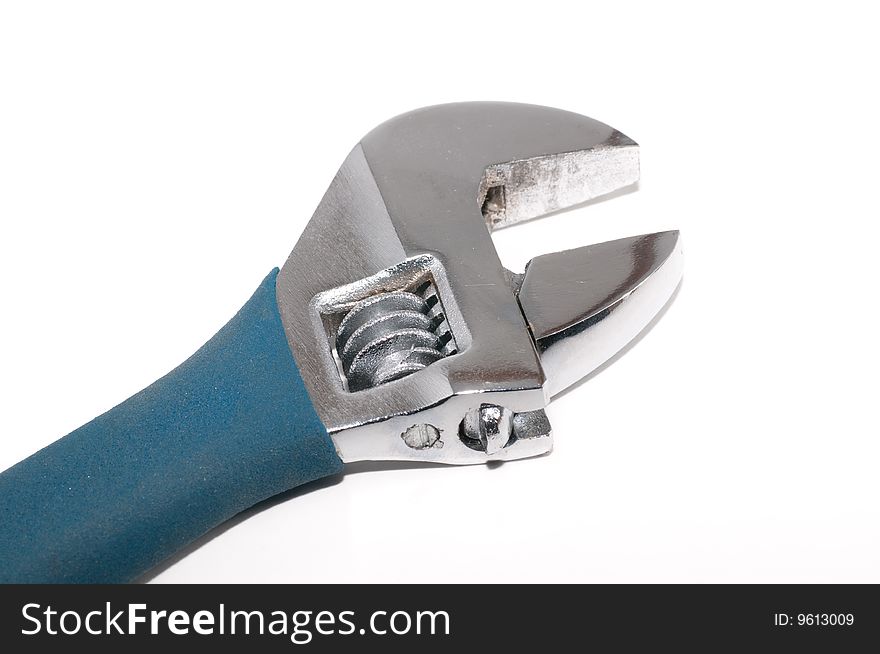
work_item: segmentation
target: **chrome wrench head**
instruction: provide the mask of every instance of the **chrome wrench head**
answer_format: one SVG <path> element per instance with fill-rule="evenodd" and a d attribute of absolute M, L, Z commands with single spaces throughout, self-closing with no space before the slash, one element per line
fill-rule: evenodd
<path fill-rule="evenodd" d="M 681 276 L 681 253 L 677 232 L 664 232 L 537 257 L 520 276 L 502 267 L 489 231 L 576 205 L 634 183 L 638 180 L 638 145 L 619 131 L 584 116 L 545 107 L 503 103 L 464 103 L 429 107 L 398 116 L 373 130 L 348 155 L 278 277 L 277 298 L 288 341 L 315 407 L 344 461 L 396 459 L 469 464 L 544 454 L 553 446 L 544 409 L 551 397 L 611 357 L 643 329 L 671 296 Z"/>

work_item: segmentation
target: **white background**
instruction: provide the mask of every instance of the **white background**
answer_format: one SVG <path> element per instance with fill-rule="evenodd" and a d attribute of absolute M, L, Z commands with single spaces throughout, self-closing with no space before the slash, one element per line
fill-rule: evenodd
<path fill-rule="evenodd" d="M 681 228 L 685 246 L 685 278 L 678 296 L 656 328 L 617 362 L 549 407 L 556 445 L 551 456 L 489 468 L 378 469 L 362 465 L 341 480 L 269 505 L 225 527 L 154 577 L 156 581 L 287 581 L 880 582 L 877 304 L 878 194 L 877 16 L 852 2 L 821 11 L 810 3 L 733 3 L 724 11 L 702 3 L 445 2 L 440 3 L 174 2 L 3 3 L 0 7 L 0 394 L 4 427 L 0 441 L 0 468 L 5 468 L 128 397 L 182 361 L 231 317 L 272 267 L 282 263 L 349 149 L 374 125 L 410 108 L 450 101 L 498 99 L 558 106 L 609 122 L 642 145 L 642 181 L 638 192 L 496 234 L 505 264 L 518 269 L 534 254 L 656 230 Z"/>

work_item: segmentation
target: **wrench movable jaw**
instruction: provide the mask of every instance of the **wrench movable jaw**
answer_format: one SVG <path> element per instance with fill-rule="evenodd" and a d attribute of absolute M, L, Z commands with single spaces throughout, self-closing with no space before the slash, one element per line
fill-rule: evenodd
<path fill-rule="evenodd" d="M 626 238 L 536 257 L 529 262 L 518 293 L 519 301 L 535 341 L 547 379 L 546 388 L 552 397 L 588 375 L 626 346 L 651 322 L 674 293 L 682 274 L 682 251 L 679 231 L 669 231 Z"/>
<path fill-rule="evenodd" d="M 348 156 L 277 278 L 277 300 L 288 341 L 316 409 L 344 461 L 394 459 L 468 463 L 520 458 L 546 452 L 551 448 L 550 429 L 543 412 L 552 391 L 541 359 L 556 360 L 544 341 L 534 339 L 528 323 L 543 311 L 537 303 L 524 316 L 516 286 L 502 265 L 489 231 L 577 205 L 638 180 L 638 145 L 615 129 L 577 114 L 537 106 L 500 103 L 466 103 L 421 109 L 390 120 L 369 133 Z"/>

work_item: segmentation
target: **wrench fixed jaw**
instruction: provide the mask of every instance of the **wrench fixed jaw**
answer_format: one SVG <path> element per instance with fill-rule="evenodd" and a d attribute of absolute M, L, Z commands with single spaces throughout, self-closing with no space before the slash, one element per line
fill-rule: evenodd
<path fill-rule="evenodd" d="M 480 186 L 482 212 L 490 231 L 568 209 L 634 184 L 639 180 L 639 156 L 638 145 L 628 137 L 615 130 L 601 143 L 591 148 L 495 164 L 486 168 Z"/>
<path fill-rule="evenodd" d="M 551 398 L 540 350 L 528 326 L 536 313 L 524 316 L 514 283 L 496 253 L 489 231 L 576 205 L 638 181 L 638 146 L 612 127 L 576 114 L 537 106 L 500 103 L 468 103 L 427 108 L 399 116 L 371 131 L 348 156 L 277 278 L 277 299 L 288 341 L 313 403 L 343 460 L 416 460 L 458 464 L 522 458 L 550 451 L 553 442 L 543 409 Z"/>

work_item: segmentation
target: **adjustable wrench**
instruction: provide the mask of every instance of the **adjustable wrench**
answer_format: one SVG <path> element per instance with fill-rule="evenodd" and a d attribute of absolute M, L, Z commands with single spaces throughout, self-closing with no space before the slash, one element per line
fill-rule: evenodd
<path fill-rule="evenodd" d="M 348 155 L 283 268 L 273 270 L 235 317 L 187 361 L 140 393 L 0 474 L 0 582 L 115 582 L 131 580 L 231 516 L 277 493 L 343 471 L 343 463 L 366 460 L 398 460 L 466 464 L 531 457 L 551 451 L 552 435 L 544 410 L 550 399 L 601 365 L 640 333 L 671 297 L 680 280 L 682 260 L 678 231 L 648 234 L 536 257 L 520 275 L 504 269 L 494 248 L 490 231 L 576 205 L 638 181 L 638 144 L 610 126 L 576 114 L 538 106 L 501 103 L 463 103 L 424 108 L 397 117 L 372 130 Z"/>

